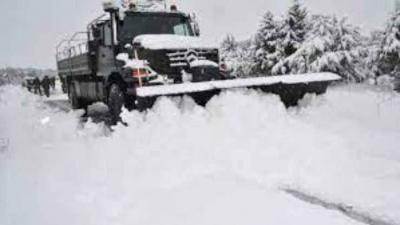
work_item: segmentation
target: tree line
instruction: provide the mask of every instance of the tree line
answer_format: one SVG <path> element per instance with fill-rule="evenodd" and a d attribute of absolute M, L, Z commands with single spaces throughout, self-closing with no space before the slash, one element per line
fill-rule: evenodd
<path fill-rule="evenodd" d="M 341 18 L 334 15 L 327 15 L 311 14 L 298 0 L 294 0 L 285 15 L 279 18 L 271 12 L 266 12 L 261 21 L 258 29 L 250 40 L 239 42 L 231 35 L 227 36 L 221 44 L 221 55 L 230 66 L 236 76 L 244 77 L 249 76 L 296 74 L 318 72 L 330 72 L 337 73 L 347 81 L 352 82 L 360 82 L 368 78 L 375 78 L 383 75 L 400 76 L 400 9 L 396 9 L 388 20 L 385 28 L 380 31 L 374 31 L 368 36 L 362 35 L 360 28 L 352 24 L 345 18 Z"/>
<path fill-rule="evenodd" d="M 21 84 L 25 78 L 29 77 L 33 78 L 38 77 L 43 77 L 46 75 L 53 77 L 54 77 L 58 74 L 55 70 L 47 69 L 25 68 L 18 68 L 9 67 L 5 68 L 0 68 L 0 86 L 8 84 Z"/>

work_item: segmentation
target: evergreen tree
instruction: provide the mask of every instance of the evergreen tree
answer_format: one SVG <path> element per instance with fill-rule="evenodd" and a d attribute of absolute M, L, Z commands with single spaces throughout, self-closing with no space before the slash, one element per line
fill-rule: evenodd
<path fill-rule="evenodd" d="M 294 73 L 294 71 L 298 71 L 289 64 L 287 58 L 290 58 L 302 45 L 310 28 L 308 27 L 310 26 L 307 20 L 308 16 L 308 12 L 299 2 L 299 0 L 293 0 L 293 5 L 289 9 L 286 18 L 283 20 L 281 28 L 279 31 L 283 35 L 283 39 L 281 43 L 282 55 L 281 59 L 272 69 L 272 74 L 287 74 Z"/>
<path fill-rule="evenodd" d="M 362 80 L 363 74 L 359 71 L 358 66 L 360 53 L 358 48 L 361 38 L 358 28 L 354 27 L 348 23 L 346 19 L 339 20 L 333 16 L 326 16 L 316 15 L 311 18 L 312 27 L 305 37 L 305 41 L 304 42 L 295 53 L 278 63 L 274 68 L 274 73 L 281 74 L 285 72 L 283 69 L 290 68 L 290 73 L 295 74 L 314 72 L 333 72 L 338 74 L 347 80 L 356 81 Z"/>
<path fill-rule="evenodd" d="M 282 57 L 282 39 L 283 35 L 280 31 L 281 26 L 280 22 L 276 21 L 273 14 L 271 12 L 267 12 L 264 16 L 260 24 L 260 27 L 256 35 L 255 40 L 254 47 L 255 53 L 254 57 L 255 65 L 254 71 L 257 73 L 270 74 L 272 68 Z"/>
<path fill-rule="evenodd" d="M 387 74 L 396 75 L 400 74 L 400 9 L 395 11 L 395 12 L 392 16 L 387 24 L 384 34 L 383 40 L 381 46 L 379 57 L 379 69 L 381 74 Z"/>
<path fill-rule="evenodd" d="M 293 5 L 289 9 L 287 16 L 285 20 L 282 32 L 285 34 L 285 38 L 283 42 L 283 46 L 286 56 L 289 56 L 296 52 L 296 50 L 300 47 L 304 40 L 307 32 L 307 16 L 308 14 L 306 9 L 300 4 L 299 0 L 293 0 Z"/>

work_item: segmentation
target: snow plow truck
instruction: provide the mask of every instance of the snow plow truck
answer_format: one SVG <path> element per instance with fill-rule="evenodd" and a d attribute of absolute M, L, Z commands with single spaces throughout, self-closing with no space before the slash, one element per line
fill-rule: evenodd
<path fill-rule="evenodd" d="M 340 76 L 330 73 L 258 77 L 254 78 L 237 78 L 230 76 L 229 70 L 224 62 L 220 59 L 218 47 L 204 41 L 200 37 L 200 30 L 194 14 L 189 15 L 178 11 L 176 5 L 171 5 L 170 9 L 158 10 L 143 9 L 134 3 L 125 8 L 117 7 L 112 1 L 103 3 L 105 14 L 97 18 L 88 24 L 85 31 L 76 33 L 58 44 L 56 51 L 58 74 L 63 84 L 63 89 L 68 95 L 73 109 L 85 109 L 89 105 L 95 102 L 103 102 L 108 106 L 112 116 L 118 117 L 123 107 L 140 110 L 151 108 L 157 97 L 166 96 L 190 96 L 200 105 L 205 105 L 214 96 L 224 90 L 238 88 L 251 88 L 278 95 L 286 106 L 293 106 L 307 93 L 323 94 L 331 82 L 339 80 Z"/>

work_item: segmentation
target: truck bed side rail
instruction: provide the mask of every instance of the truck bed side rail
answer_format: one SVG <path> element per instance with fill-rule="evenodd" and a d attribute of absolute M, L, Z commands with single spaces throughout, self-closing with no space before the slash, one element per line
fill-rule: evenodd
<path fill-rule="evenodd" d="M 89 49 L 88 48 L 88 32 L 76 32 L 71 38 L 62 40 L 56 47 L 56 54 L 57 64 L 58 70 L 60 75 L 83 75 L 90 74 L 89 62 L 88 53 Z"/>
<path fill-rule="evenodd" d="M 86 32 L 79 32 L 75 33 L 72 37 L 68 39 L 64 39 L 57 45 L 56 50 L 56 57 L 57 61 L 59 61 L 79 55 L 86 53 L 87 53 L 88 49 L 87 42 L 88 44 L 88 32 L 84 31 Z"/>

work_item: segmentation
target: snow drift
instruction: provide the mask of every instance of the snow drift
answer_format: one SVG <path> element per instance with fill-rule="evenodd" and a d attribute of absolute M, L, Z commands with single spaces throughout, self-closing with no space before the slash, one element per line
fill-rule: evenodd
<path fill-rule="evenodd" d="M 104 126 L 89 122 L 80 126 L 78 122 L 79 112 L 65 113 L 44 105 L 42 100 L 18 88 L 11 86 L 0 89 L 0 138 L 9 140 L 9 147 L 0 153 L 0 225 L 21 224 L 97 224 L 308 224 L 357 224 L 339 214 L 300 202 L 279 192 L 278 188 L 290 186 L 346 203 L 399 223 L 400 193 L 400 153 L 398 149 L 400 142 L 400 99 L 398 95 L 362 86 L 343 87 L 330 90 L 325 97 L 306 96 L 300 107 L 286 110 L 277 96 L 242 90 L 225 92 L 213 99 L 206 108 L 199 107 L 189 98 L 161 98 L 148 113 L 125 112 L 123 116 L 130 126 L 117 126 L 111 134 Z"/>

